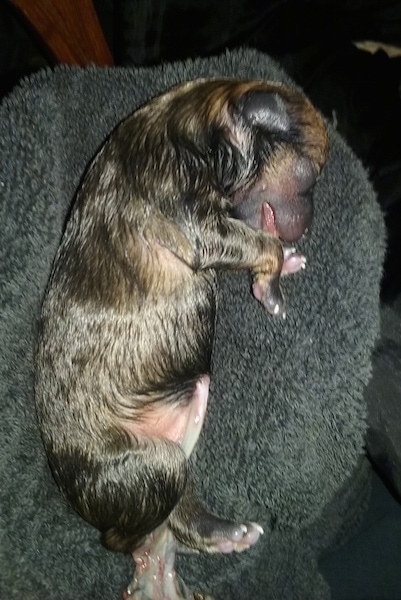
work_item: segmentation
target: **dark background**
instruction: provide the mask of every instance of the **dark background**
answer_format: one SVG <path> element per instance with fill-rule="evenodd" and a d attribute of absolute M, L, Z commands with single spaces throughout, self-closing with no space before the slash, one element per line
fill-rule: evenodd
<path fill-rule="evenodd" d="M 401 317 L 401 143 L 401 108 L 400 101 L 401 59 L 382 50 L 372 54 L 357 48 L 354 42 L 372 40 L 401 48 L 401 2 L 390 0 L 95 0 L 95 4 L 102 27 L 117 64 L 143 66 L 198 56 L 206 56 L 243 45 L 254 47 L 275 57 L 347 140 L 368 171 L 384 213 L 388 230 L 388 249 L 382 285 L 382 307 L 391 307 Z M 373 492 L 369 509 L 358 536 L 323 561 L 322 568 L 333 589 L 333 600 L 401 600 L 401 508 L 398 491 L 393 488 L 387 470 L 380 468 L 374 476 Z M 51 63 L 42 45 L 6 0 L 0 0 L 0 95 L 7 94 L 21 77 Z M 398 397 L 391 399 L 401 404 L 401 389 Z M 400 318 L 395 326 L 400 327 Z"/>

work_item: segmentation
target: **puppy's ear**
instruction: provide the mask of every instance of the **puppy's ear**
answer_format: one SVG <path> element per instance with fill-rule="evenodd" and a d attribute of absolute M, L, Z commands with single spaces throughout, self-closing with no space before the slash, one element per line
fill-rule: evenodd
<path fill-rule="evenodd" d="M 249 125 L 259 127 L 263 129 L 267 132 L 276 133 L 289 131 L 291 123 L 283 98 L 277 92 L 269 92 L 262 90 L 254 90 L 246 93 L 238 102 L 237 107 L 242 116 Z"/>
<path fill-rule="evenodd" d="M 291 129 L 291 119 L 288 113 L 284 99 L 275 91 L 268 91 L 259 89 L 246 92 L 235 102 L 231 121 L 225 129 L 217 127 L 212 138 L 212 153 L 214 160 L 218 184 L 225 194 L 231 195 L 246 185 L 253 178 L 259 167 L 258 161 L 254 151 L 254 141 L 258 128 L 264 140 L 270 134 L 284 134 Z M 264 144 L 264 155 L 272 150 L 272 145 Z"/>

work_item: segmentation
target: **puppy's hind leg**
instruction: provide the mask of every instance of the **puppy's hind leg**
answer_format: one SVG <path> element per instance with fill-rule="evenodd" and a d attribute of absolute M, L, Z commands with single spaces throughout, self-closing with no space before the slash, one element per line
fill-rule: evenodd
<path fill-rule="evenodd" d="M 146 537 L 142 545 L 133 552 L 135 567 L 134 577 L 125 594 L 125 600 L 212 600 L 211 596 L 191 592 L 175 573 L 174 563 L 177 546 L 176 540 L 195 550 L 220 553 L 241 552 L 256 543 L 262 531 L 259 525 L 247 522 L 241 523 L 219 517 L 210 512 L 199 500 L 194 492 L 192 484 L 188 481 L 183 495 L 167 520 Z M 149 412 L 142 425 L 148 436 L 162 436 L 178 444 L 189 457 L 199 437 L 206 411 L 209 386 L 209 377 L 205 375 L 197 381 L 192 397 L 183 405 L 164 405 Z"/>
<path fill-rule="evenodd" d="M 168 525 L 167 520 L 145 538 L 144 542 L 133 553 L 135 568 L 134 578 L 123 595 L 124 600 L 214 600 L 211 596 L 196 592 L 191 592 L 175 572 L 174 565 L 177 548 L 177 542 Z M 206 411 L 209 385 L 209 377 L 205 375 L 197 381 L 193 395 L 185 405 L 162 406 L 149 410 L 141 425 L 147 435 L 162 436 L 174 442 L 182 448 L 186 456 L 190 455 L 198 439 L 203 423 Z"/>
<path fill-rule="evenodd" d="M 213 553 L 230 553 L 234 551 L 241 552 L 256 543 L 263 531 L 258 524 L 250 522 L 239 522 L 217 516 L 209 511 L 199 500 L 193 488 L 191 480 L 189 480 L 184 493 L 177 505 L 169 517 L 169 524 L 176 538 L 183 544 L 195 550 Z M 208 393 L 208 380 L 204 379 L 198 382 L 193 398 L 194 406 L 201 407 L 193 411 L 191 418 L 187 420 L 187 428 L 181 445 L 189 457 L 197 441 L 205 412 Z"/>

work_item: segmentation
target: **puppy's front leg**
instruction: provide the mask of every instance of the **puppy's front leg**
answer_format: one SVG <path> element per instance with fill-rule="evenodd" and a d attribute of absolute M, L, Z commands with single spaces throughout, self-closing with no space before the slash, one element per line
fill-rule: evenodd
<path fill-rule="evenodd" d="M 282 244 L 278 238 L 262 230 L 254 229 L 241 220 L 219 214 L 206 221 L 202 221 L 192 226 L 188 233 L 188 237 L 192 236 L 191 242 L 192 248 L 196 249 L 192 261 L 192 267 L 196 269 L 211 269 L 250 270 L 253 274 L 254 279 L 253 290 L 254 295 L 262 304 L 268 312 L 274 315 L 282 315 L 284 311 L 284 300 L 280 285 L 280 274 L 294 273 L 305 266 L 305 258 L 290 251 L 284 251 Z"/>

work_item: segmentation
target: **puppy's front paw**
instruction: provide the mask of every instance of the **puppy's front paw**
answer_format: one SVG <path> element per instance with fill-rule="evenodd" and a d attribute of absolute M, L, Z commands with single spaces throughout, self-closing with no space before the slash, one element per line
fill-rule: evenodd
<path fill-rule="evenodd" d="M 285 303 L 283 295 L 280 288 L 280 275 L 273 277 L 275 278 L 268 277 L 263 274 L 258 274 L 256 277 L 252 287 L 254 296 L 272 316 L 285 316 Z"/>
<path fill-rule="evenodd" d="M 306 268 L 306 257 L 303 255 L 297 252 L 295 248 L 291 247 L 284 247 L 284 260 L 281 272 L 281 275 L 286 275 L 293 274 L 297 272 Z"/>

